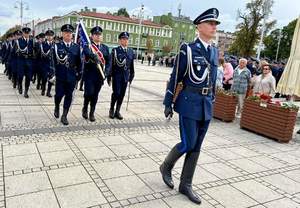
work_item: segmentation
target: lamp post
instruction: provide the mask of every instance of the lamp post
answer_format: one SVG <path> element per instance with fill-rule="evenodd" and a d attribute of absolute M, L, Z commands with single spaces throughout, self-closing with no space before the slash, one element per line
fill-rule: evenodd
<path fill-rule="evenodd" d="M 279 38 L 278 43 L 276 55 L 276 62 L 278 60 L 278 56 L 280 47 L 280 44 L 282 36 L 282 29 L 279 30 L 279 35 L 278 40 Z"/>
<path fill-rule="evenodd" d="M 23 19 L 24 9 L 27 10 L 29 10 L 29 6 L 28 3 L 23 1 L 24 0 L 18 0 L 20 1 L 16 1 L 15 4 L 14 8 L 19 9 L 20 9 L 20 24 L 22 27 L 23 23 Z"/>
<path fill-rule="evenodd" d="M 140 46 L 140 43 L 141 29 L 143 17 L 144 11 L 144 6 L 142 3 L 139 13 L 139 19 L 140 17 L 139 24 L 139 28 L 138 39 L 137 52 L 136 57 L 137 55 L 136 59 L 138 63 L 139 50 Z"/>

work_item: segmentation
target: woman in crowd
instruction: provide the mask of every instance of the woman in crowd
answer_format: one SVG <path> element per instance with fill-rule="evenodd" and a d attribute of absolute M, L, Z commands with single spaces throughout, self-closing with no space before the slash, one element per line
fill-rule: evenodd
<path fill-rule="evenodd" d="M 231 63 L 224 63 L 224 72 L 223 87 L 226 90 L 230 90 L 231 88 L 231 86 L 233 82 L 233 71 L 234 71 L 232 66 Z"/>
<path fill-rule="evenodd" d="M 225 63 L 224 58 L 220 58 L 219 60 L 219 64 L 217 74 L 216 84 L 216 88 L 223 88 L 223 83 L 224 73 L 223 69 L 224 71 L 224 65 Z"/>
<path fill-rule="evenodd" d="M 261 68 L 263 73 L 257 76 L 253 77 L 252 81 L 253 83 L 253 91 L 255 95 L 256 93 L 268 95 L 273 97 L 275 94 L 276 81 L 273 75 L 272 74 L 270 65 L 267 62 L 263 63 Z"/>

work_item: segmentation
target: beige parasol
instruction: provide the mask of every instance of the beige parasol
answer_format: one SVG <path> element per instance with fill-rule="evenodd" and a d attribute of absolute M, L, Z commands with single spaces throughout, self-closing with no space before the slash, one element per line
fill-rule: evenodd
<path fill-rule="evenodd" d="M 277 92 L 287 95 L 293 95 L 300 96 L 300 18 L 299 16 L 296 26 L 293 37 L 292 45 L 289 59 L 285 69 L 279 82 L 277 86 Z"/>

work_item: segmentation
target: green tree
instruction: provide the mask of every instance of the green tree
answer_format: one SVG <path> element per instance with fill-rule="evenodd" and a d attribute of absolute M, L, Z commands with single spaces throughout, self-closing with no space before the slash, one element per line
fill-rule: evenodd
<path fill-rule="evenodd" d="M 273 0 L 253 0 L 246 4 L 246 9 L 244 13 L 238 10 L 238 18 L 242 20 L 236 27 L 237 31 L 235 32 L 236 38 L 229 50 L 230 53 L 246 57 L 256 54 L 254 48 L 257 44 L 259 40 L 262 28 L 262 20 L 267 17 L 271 14 L 271 8 L 273 4 Z M 266 22 L 266 27 L 265 34 L 276 24 L 275 20 L 270 22 Z M 268 2 L 268 7 L 266 7 L 266 2 Z"/>
<path fill-rule="evenodd" d="M 118 11 L 113 14 L 113 15 L 118 16 L 130 17 L 129 16 L 129 15 L 126 9 L 127 8 L 120 8 Z"/>
<path fill-rule="evenodd" d="M 162 47 L 162 51 L 163 55 L 167 55 L 171 52 L 173 48 L 171 44 L 167 44 Z"/>
<path fill-rule="evenodd" d="M 171 26 L 169 27 L 173 27 L 173 25 L 172 14 L 170 13 L 167 15 L 162 15 L 160 19 L 160 24 L 167 25 Z"/>
<path fill-rule="evenodd" d="M 293 36 L 297 21 L 297 19 L 296 19 L 292 21 L 286 26 L 284 26 L 281 32 L 281 38 L 279 50 L 278 55 L 278 59 L 285 59 L 289 57 Z M 280 28 L 279 30 L 278 28 L 274 30 L 267 36 L 264 39 L 265 50 L 263 51 L 264 55 L 272 59 L 275 59 L 277 51 L 278 43 L 280 36 Z"/>
<path fill-rule="evenodd" d="M 0 40 L 2 41 L 6 39 L 8 34 L 13 32 L 17 30 L 17 29 L 21 30 L 21 26 L 19 25 L 17 25 L 9 29 L 1 36 Z"/>

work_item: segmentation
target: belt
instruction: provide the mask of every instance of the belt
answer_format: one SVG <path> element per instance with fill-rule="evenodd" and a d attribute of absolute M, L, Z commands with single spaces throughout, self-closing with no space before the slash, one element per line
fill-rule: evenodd
<path fill-rule="evenodd" d="M 185 85 L 184 90 L 187 91 L 200 94 L 202 95 L 206 95 L 205 96 L 210 94 L 211 90 L 211 87 L 207 87 L 199 88 L 190 86 L 186 86 Z"/>

